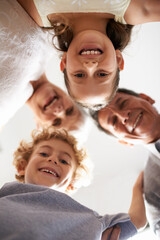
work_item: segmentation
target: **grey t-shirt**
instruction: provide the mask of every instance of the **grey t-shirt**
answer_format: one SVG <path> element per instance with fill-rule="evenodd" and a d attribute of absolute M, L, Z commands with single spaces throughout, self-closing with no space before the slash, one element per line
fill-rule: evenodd
<path fill-rule="evenodd" d="M 128 214 L 106 215 L 102 217 L 92 210 L 80 204 L 67 195 L 51 189 L 41 186 L 29 184 L 24 184 L 16 182 L 8 183 L 3 186 L 0 191 L 0 239 L 3 240 L 43 240 L 63 240 L 61 239 L 70 240 L 100 240 L 103 231 L 108 228 L 116 224 L 118 224 L 121 228 L 121 232 L 120 239 L 126 239 L 137 233 L 135 226 L 131 222 Z"/>
<path fill-rule="evenodd" d="M 145 168 L 144 173 L 144 188 L 145 200 L 147 216 L 150 226 L 155 233 L 159 238 L 157 239 L 160 239 L 160 140 L 153 144 L 152 145 L 153 149 L 150 148 L 154 154 L 150 153 L 150 155 Z M 157 148 L 157 152 L 154 152 L 155 150 L 155 146 Z"/>

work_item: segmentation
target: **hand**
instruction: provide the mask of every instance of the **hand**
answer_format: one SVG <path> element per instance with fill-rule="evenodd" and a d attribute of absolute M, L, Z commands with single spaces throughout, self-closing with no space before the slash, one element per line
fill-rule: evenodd
<path fill-rule="evenodd" d="M 119 238 L 121 230 L 119 226 L 117 225 L 115 226 L 114 226 L 104 231 L 102 236 L 101 240 L 119 240 Z M 110 237 L 110 238 L 107 237 L 111 236 Z"/>
<path fill-rule="evenodd" d="M 138 230 L 146 225 L 146 215 L 144 202 L 143 193 L 143 172 L 141 172 L 137 179 L 133 188 L 132 198 L 131 205 L 129 210 L 129 214 L 132 222 L 136 227 Z"/>

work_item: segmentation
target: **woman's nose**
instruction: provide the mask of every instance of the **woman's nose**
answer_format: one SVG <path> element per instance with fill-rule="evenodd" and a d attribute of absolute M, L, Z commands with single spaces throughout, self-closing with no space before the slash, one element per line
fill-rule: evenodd
<path fill-rule="evenodd" d="M 91 60 L 89 61 L 84 61 L 83 64 L 84 67 L 91 71 L 95 69 L 98 65 L 98 62 L 96 61 Z"/>

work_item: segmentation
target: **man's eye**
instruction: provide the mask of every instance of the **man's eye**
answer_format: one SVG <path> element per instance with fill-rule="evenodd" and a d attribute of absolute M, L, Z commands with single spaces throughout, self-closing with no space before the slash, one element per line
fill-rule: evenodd
<path fill-rule="evenodd" d="M 107 73 L 101 72 L 96 74 L 98 75 L 96 76 L 100 77 L 104 77 L 108 75 Z"/>
<path fill-rule="evenodd" d="M 113 127 L 115 127 L 115 125 L 117 122 L 117 117 L 115 116 L 114 115 L 112 123 Z"/>
<path fill-rule="evenodd" d="M 61 119 L 60 118 L 56 118 L 53 123 L 53 126 L 60 126 L 61 124 Z"/>
<path fill-rule="evenodd" d="M 67 109 L 66 110 L 66 115 L 68 116 L 72 115 L 74 108 L 73 106 Z"/>
<path fill-rule="evenodd" d="M 80 78 L 84 77 L 86 75 L 83 73 L 76 73 L 78 74 L 74 74 L 75 77 Z"/>
<path fill-rule="evenodd" d="M 120 110 L 123 109 L 123 108 L 126 104 L 127 103 L 127 99 L 126 99 L 122 101 L 119 106 Z"/>
<path fill-rule="evenodd" d="M 48 154 L 44 152 L 40 152 L 40 155 L 44 157 L 48 157 Z"/>
<path fill-rule="evenodd" d="M 68 165 L 68 162 L 66 160 L 62 159 L 59 160 L 62 164 L 67 165 Z"/>

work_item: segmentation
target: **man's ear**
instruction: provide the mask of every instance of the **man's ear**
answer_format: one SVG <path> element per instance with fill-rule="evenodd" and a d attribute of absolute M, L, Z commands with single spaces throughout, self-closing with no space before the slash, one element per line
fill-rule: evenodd
<path fill-rule="evenodd" d="M 147 95 L 143 93 L 140 93 L 139 96 L 143 99 L 149 102 L 151 105 L 155 103 L 155 100 L 154 100 L 150 97 Z"/>
<path fill-rule="evenodd" d="M 124 60 L 122 54 L 120 50 L 116 50 L 116 55 L 118 67 L 121 72 L 124 68 Z"/>
<path fill-rule="evenodd" d="M 134 144 L 129 143 L 123 140 L 118 140 L 119 143 L 130 146 L 134 146 Z"/>
<path fill-rule="evenodd" d="M 66 67 L 66 57 L 67 53 L 65 52 L 64 51 L 60 64 L 60 69 L 62 73 Z"/>
<path fill-rule="evenodd" d="M 21 159 L 19 166 L 18 164 L 18 169 L 17 170 L 18 174 L 22 176 L 23 175 L 25 175 L 25 169 L 27 165 L 27 161 L 23 159 Z"/>

